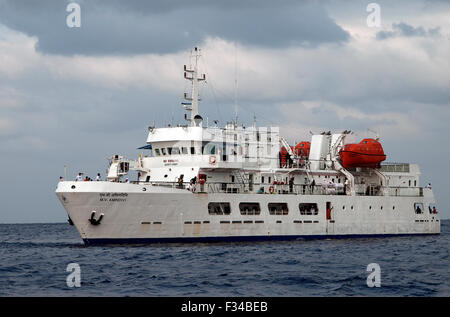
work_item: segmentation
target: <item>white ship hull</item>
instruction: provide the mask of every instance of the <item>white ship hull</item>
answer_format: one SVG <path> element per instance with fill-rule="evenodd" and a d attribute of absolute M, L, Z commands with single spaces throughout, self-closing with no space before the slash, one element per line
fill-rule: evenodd
<path fill-rule="evenodd" d="M 438 214 L 429 213 L 427 209 L 421 214 L 414 213 L 414 203 L 423 203 L 423 207 L 435 202 L 431 189 L 424 189 L 423 197 L 367 196 L 328 195 L 308 195 L 286 194 L 282 195 L 260 194 L 194 193 L 184 189 L 148 185 L 105 182 L 60 182 L 56 191 L 57 195 L 80 234 L 84 242 L 89 245 L 96 244 L 146 243 L 161 242 L 183 242 L 257 240 L 285 240 L 307 238 L 339 238 L 425 234 L 440 234 L 440 220 Z M 208 213 L 208 202 L 230 202 L 231 213 L 227 215 L 212 215 Z M 260 215 L 241 215 L 238 207 L 240 202 L 260 202 L 261 210 Z M 289 210 L 286 215 L 270 215 L 267 207 L 268 203 L 281 202 L 288 204 Z M 299 211 L 299 203 L 317 203 L 318 215 L 302 215 Z M 97 216 L 102 212 L 104 216 L 99 225 L 93 225 L 89 220 L 94 210 Z M 326 206 L 327 201 L 333 206 L 330 219 L 327 219 Z"/>

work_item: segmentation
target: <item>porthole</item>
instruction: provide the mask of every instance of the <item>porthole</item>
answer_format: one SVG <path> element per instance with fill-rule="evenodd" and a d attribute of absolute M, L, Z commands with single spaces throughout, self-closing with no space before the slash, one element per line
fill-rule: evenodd
<path fill-rule="evenodd" d="M 393 206 L 392 209 L 395 210 L 395 206 Z"/>
<path fill-rule="evenodd" d="M 142 191 L 146 191 L 146 190 L 145 186 L 143 189 L 142 187 Z"/>
<path fill-rule="evenodd" d="M 164 178 L 167 178 L 169 176 L 166 174 L 165 173 Z"/>
<path fill-rule="evenodd" d="M 342 206 L 342 209 L 345 210 L 345 206 Z"/>
<path fill-rule="evenodd" d="M 353 210 L 353 204 L 351 207 L 351 210 Z"/>
<path fill-rule="evenodd" d="M 74 189 L 77 187 L 74 185 L 72 185 L 71 188 Z"/>
<path fill-rule="evenodd" d="M 381 210 L 383 210 L 383 206 L 381 206 Z"/>
<path fill-rule="evenodd" d="M 371 208 L 373 207 L 369 206 L 369 210 L 373 209 Z"/>

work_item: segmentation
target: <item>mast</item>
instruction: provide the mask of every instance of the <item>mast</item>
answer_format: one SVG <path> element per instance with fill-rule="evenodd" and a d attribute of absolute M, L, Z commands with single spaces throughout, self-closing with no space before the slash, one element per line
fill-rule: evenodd
<path fill-rule="evenodd" d="M 189 120 L 186 115 L 185 118 L 186 120 L 191 122 L 191 126 L 200 126 L 203 119 L 199 114 L 199 103 L 198 82 L 206 80 L 206 75 L 203 73 L 201 78 L 198 78 L 198 60 L 200 56 L 200 50 L 196 46 L 192 52 L 191 50 L 191 61 L 193 57 L 193 69 L 188 69 L 186 65 L 184 65 L 184 78 L 191 81 L 192 83 L 191 97 L 188 97 L 187 93 L 184 94 L 184 99 L 189 102 L 182 102 L 184 109 L 191 112 Z M 188 76 L 188 73 L 192 75 Z"/>
<path fill-rule="evenodd" d="M 235 42 L 235 80 L 234 103 L 234 126 L 236 129 L 237 125 L 238 115 L 237 96 L 238 85 L 237 76 L 237 47 Z"/>

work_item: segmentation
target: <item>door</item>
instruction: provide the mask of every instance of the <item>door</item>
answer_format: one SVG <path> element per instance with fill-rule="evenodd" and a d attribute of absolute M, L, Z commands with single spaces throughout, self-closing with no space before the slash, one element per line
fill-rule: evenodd
<path fill-rule="evenodd" d="M 326 232 L 329 236 L 330 235 L 334 234 L 334 220 L 333 213 L 334 215 L 332 203 L 330 202 L 326 202 Z"/>

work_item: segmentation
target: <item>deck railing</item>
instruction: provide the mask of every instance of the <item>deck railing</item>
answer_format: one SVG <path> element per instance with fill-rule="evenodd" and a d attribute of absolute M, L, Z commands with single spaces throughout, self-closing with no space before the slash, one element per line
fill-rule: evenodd
<path fill-rule="evenodd" d="M 344 186 L 335 188 L 325 185 L 287 184 L 245 183 L 210 182 L 191 184 L 187 182 L 180 183 L 176 182 L 141 182 L 135 181 L 131 183 L 138 184 L 183 189 L 189 190 L 196 193 L 206 193 L 253 194 L 308 195 L 348 195 L 348 189 Z M 355 192 L 357 196 L 382 196 L 423 197 L 423 187 L 385 187 L 362 184 L 355 184 Z"/>

